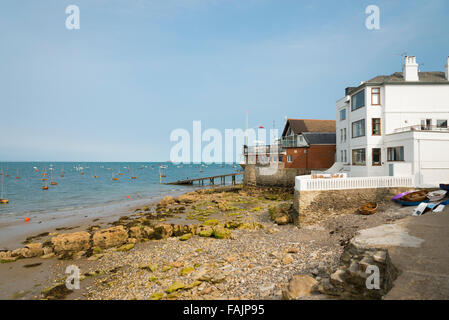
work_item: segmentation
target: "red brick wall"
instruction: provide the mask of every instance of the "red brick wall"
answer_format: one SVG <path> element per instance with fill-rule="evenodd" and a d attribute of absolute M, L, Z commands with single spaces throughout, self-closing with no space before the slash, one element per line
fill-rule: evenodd
<path fill-rule="evenodd" d="M 333 165 L 335 160 L 336 145 L 312 145 L 308 148 L 286 148 L 286 155 L 284 155 L 282 160 L 285 164 L 285 168 L 295 168 L 312 169 L 310 170 L 319 169 L 325 169 L 329 168 Z M 288 154 L 292 156 L 292 162 L 287 162 L 287 158 Z M 307 150 L 307 154 L 304 153 L 304 150 Z"/>

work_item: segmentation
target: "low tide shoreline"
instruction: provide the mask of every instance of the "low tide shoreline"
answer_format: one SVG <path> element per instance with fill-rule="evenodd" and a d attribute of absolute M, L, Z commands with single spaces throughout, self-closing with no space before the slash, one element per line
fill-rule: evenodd
<path fill-rule="evenodd" d="M 25 222 L 23 217 L 7 217 L 0 220 L 0 250 L 10 250 L 22 246 L 26 238 L 38 235 L 46 232 L 51 233 L 61 232 L 70 230 L 72 232 L 85 230 L 90 225 L 95 224 L 105 226 L 125 215 L 131 214 L 138 208 L 145 206 L 152 206 L 168 195 L 175 197 L 199 189 L 193 187 L 192 190 L 183 190 L 167 192 L 161 195 L 143 199 L 118 201 L 112 203 L 100 204 L 80 208 L 70 209 L 63 209 L 56 211 L 48 212 L 44 215 L 31 213 L 29 222 Z"/>
<path fill-rule="evenodd" d="M 324 220 L 313 221 L 300 227 L 290 224 L 288 220 L 275 222 L 278 208 L 289 208 L 293 195 L 291 191 L 256 188 L 243 188 L 239 186 L 194 191 L 152 205 L 155 209 L 154 213 L 148 208 L 136 208 L 132 214 L 115 221 L 113 225 L 128 228 L 130 237 L 126 245 L 98 249 L 94 255 L 78 254 L 72 255 L 67 259 L 62 256 L 49 259 L 34 258 L 20 259 L 14 262 L 0 264 L 0 279 L 11 279 L 0 282 L 1 299 L 235 299 L 281 299 L 283 287 L 294 274 L 313 274 L 317 279 L 335 270 L 344 246 L 358 230 L 396 220 L 409 215 L 408 211 L 400 210 L 392 204 L 384 204 L 376 215 L 367 217 L 356 214 L 334 215 Z M 65 275 L 65 267 L 75 265 L 80 268 L 83 275 L 81 290 L 58 292 Z M 169 229 L 164 236 L 136 241 L 130 238 L 140 236 L 135 234 L 148 219 L 163 226 L 158 232 Z M 198 232 L 190 233 L 180 232 L 179 226 L 172 224 L 180 219 L 200 228 Z M 49 238 L 32 240 L 38 242 L 45 242 Z M 75 230 L 62 230 L 61 233 L 71 233 Z M 222 234 L 213 234 L 220 229 Z"/>

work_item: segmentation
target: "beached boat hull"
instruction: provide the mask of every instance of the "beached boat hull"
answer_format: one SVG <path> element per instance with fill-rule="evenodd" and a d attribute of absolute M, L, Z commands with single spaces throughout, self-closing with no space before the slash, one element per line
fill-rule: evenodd
<path fill-rule="evenodd" d="M 419 204 L 424 202 L 427 203 L 429 202 L 429 199 L 425 199 L 424 201 L 405 201 L 401 199 L 399 199 L 395 201 L 402 205 L 407 206 L 418 206 Z"/>
<path fill-rule="evenodd" d="M 441 200 L 446 196 L 447 192 L 448 191 L 442 190 L 438 190 L 436 191 L 430 192 L 427 196 L 427 198 L 431 201 L 437 201 Z"/>
<path fill-rule="evenodd" d="M 391 199 L 394 201 L 395 201 L 401 198 L 406 195 L 411 193 L 415 191 L 408 191 L 406 192 L 405 192 L 398 194 Z"/>
<path fill-rule="evenodd" d="M 368 203 L 363 206 L 359 208 L 359 213 L 363 215 L 371 215 L 377 212 L 378 207 L 377 203 Z"/>
<path fill-rule="evenodd" d="M 425 201 L 429 192 L 425 190 L 421 190 L 419 191 L 413 192 L 402 197 L 399 200 L 410 202 L 416 202 L 420 203 Z"/>

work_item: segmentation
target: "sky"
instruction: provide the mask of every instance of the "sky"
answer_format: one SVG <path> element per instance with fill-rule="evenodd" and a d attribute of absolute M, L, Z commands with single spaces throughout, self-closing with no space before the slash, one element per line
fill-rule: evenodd
<path fill-rule="evenodd" d="M 216 128 L 224 133 L 225 129 L 244 128 L 247 110 L 249 114 L 249 127 L 262 126 L 282 130 L 285 118 L 336 119 L 335 102 L 344 96 L 344 89 L 376 76 L 401 71 L 401 54 L 416 55 L 421 71 L 443 71 L 446 58 L 449 54 L 449 2 L 444 0 L 414 1 L 367 1 L 345 0 L 336 1 L 250 0 L 23 0 L 0 0 L 0 162 L 9 161 L 164 161 L 169 159 L 171 149 L 175 143 L 170 141 L 170 133 L 179 127 L 192 132 L 192 121 L 201 120 L 202 129 Z M 367 5 L 377 5 L 380 10 L 380 30 L 368 30 L 365 26 Z M 70 5 L 78 5 L 80 12 L 80 30 L 66 29 L 66 8 Z"/>

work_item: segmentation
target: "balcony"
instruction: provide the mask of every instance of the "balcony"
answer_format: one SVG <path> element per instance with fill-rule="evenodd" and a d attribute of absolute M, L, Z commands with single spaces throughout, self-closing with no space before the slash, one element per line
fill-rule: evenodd
<path fill-rule="evenodd" d="M 243 154 L 246 155 L 275 155 L 283 153 L 286 150 L 280 146 L 276 144 L 274 145 L 269 145 L 251 146 L 247 146 L 245 145 L 243 149 Z"/>
<path fill-rule="evenodd" d="M 449 132 L 449 128 L 447 127 L 441 127 L 433 125 L 426 125 L 422 124 L 424 125 L 416 125 L 399 128 L 394 130 L 394 133 L 406 132 L 413 131 L 420 131 L 439 132 Z"/>

